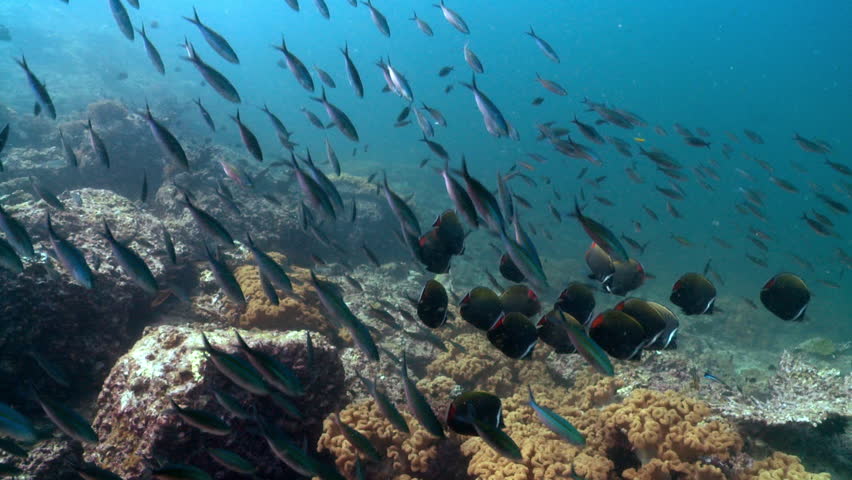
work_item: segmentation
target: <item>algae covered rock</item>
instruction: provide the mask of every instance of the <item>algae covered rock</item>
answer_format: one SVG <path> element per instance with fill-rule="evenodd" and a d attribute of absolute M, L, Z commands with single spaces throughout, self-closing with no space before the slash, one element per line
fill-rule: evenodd
<path fill-rule="evenodd" d="M 802 342 L 795 347 L 794 350 L 820 357 L 829 357 L 837 353 L 837 345 L 831 340 L 824 337 L 813 337 Z"/>
<path fill-rule="evenodd" d="M 115 235 L 142 256 L 158 281 L 166 285 L 169 275 L 161 259 L 158 219 L 123 197 L 107 190 L 83 189 L 60 195 L 66 209 L 52 212 L 53 228 L 82 252 L 94 274 L 94 288 L 88 290 L 77 284 L 51 256 L 52 251 L 45 227 L 46 207 L 42 201 L 26 201 L 16 204 L 5 203 L 4 209 L 25 226 L 35 245 L 35 258 L 25 260 L 25 271 L 16 275 L 0 270 L 0 349 L 6 353 L 0 357 L 0 391 L 20 391 L 22 378 L 26 378 L 47 395 L 76 401 L 82 393 L 95 391 L 116 359 L 131 345 L 149 317 L 152 297 L 131 281 L 114 260 L 110 247 L 102 235 L 104 221 L 108 222 Z M 59 363 L 74 380 L 73 389 L 59 389 L 36 365 L 27 351 L 34 351 L 53 363 Z"/>
<path fill-rule="evenodd" d="M 314 357 L 312 366 L 307 364 L 306 331 L 275 332 L 239 331 L 249 345 L 274 357 L 293 368 L 305 389 L 304 396 L 288 398 L 301 414 L 302 419 L 287 414 L 268 396 L 254 396 L 234 384 L 220 373 L 202 350 L 202 331 L 216 348 L 232 353 L 237 350 L 234 330 L 199 325 L 190 327 L 161 326 L 149 328 L 133 348 L 116 363 L 105 383 L 98 400 L 99 413 L 92 424 L 101 439 L 100 444 L 86 451 L 84 457 L 129 479 L 143 475 L 146 459 L 163 459 L 192 464 L 220 478 L 242 478 L 224 470 L 207 453 L 207 448 L 224 448 L 234 451 L 259 467 L 258 475 L 262 478 L 289 478 L 296 475 L 274 456 L 252 420 L 234 417 L 216 401 L 212 391 L 225 392 L 235 397 L 249 411 L 274 423 L 300 442 L 304 439 L 308 445 L 315 445 L 322 429 L 322 421 L 343 399 L 343 369 L 336 349 L 319 334 L 311 333 Z M 170 398 L 183 407 L 207 410 L 227 422 L 232 432 L 223 436 L 209 435 L 187 424 L 171 411 Z"/>

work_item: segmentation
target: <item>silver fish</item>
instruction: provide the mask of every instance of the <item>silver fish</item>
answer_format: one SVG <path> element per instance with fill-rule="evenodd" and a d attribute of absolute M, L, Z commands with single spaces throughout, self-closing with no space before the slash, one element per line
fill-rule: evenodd
<path fill-rule="evenodd" d="M 353 123 L 345 113 L 327 100 L 325 91 L 323 87 L 321 98 L 312 97 L 313 100 L 323 104 L 329 117 L 337 128 L 348 138 L 356 142 L 359 141 L 358 133 Z"/>
<path fill-rule="evenodd" d="M 363 98 L 363 85 L 358 71 L 351 59 L 349 55 L 348 44 L 345 44 L 345 47 L 340 51 L 344 54 L 345 64 L 350 84 L 355 90 L 356 94 L 359 98 Z"/>
<path fill-rule="evenodd" d="M 215 132 L 216 130 L 215 124 L 210 114 L 207 110 L 202 104 L 200 98 L 193 100 L 196 105 L 197 105 L 200 112 L 205 122 L 211 130 Z"/>
<path fill-rule="evenodd" d="M 24 70 L 31 88 L 35 94 L 38 104 L 42 106 L 46 110 L 51 119 L 56 119 L 56 111 L 52 100 L 46 88 L 45 84 L 40 81 L 30 69 L 24 56 L 22 55 L 21 60 L 15 59 L 16 63 Z"/>
<path fill-rule="evenodd" d="M 121 1 L 122 0 L 109 0 L 109 4 L 114 18 L 119 28 L 126 38 L 132 41 L 134 40 L 134 31 L 128 14 Z"/>
<path fill-rule="evenodd" d="M 475 75 L 473 75 L 472 84 L 461 83 L 473 92 L 476 104 L 490 133 L 495 136 L 509 136 L 510 128 L 505 118 L 495 104 L 478 88 Z"/>
<path fill-rule="evenodd" d="M 241 99 L 239 94 L 231 82 L 221 73 L 203 61 L 198 55 L 191 43 L 185 39 L 185 47 L 187 52 L 187 56 L 181 58 L 193 64 L 208 84 L 210 84 L 223 98 L 234 103 L 241 103 Z"/>
<path fill-rule="evenodd" d="M 424 21 L 417 16 L 416 12 L 413 12 L 413 16 L 410 20 L 414 21 L 419 29 L 427 36 L 433 36 L 433 32 L 430 26 Z"/>
<path fill-rule="evenodd" d="M 193 18 L 183 17 L 184 19 L 197 26 L 208 43 L 219 55 L 230 63 L 239 64 L 239 60 L 236 53 L 224 37 L 200 21 L 197 11 L 193 6 Z"/>
<path fill-rule="evenodd" d="M 157 49 L 149 39 L 146 33 L 144 24 L 142 24 L 140 29 L 136 30 L 142 37 L 148 57 L 158 72 L 163 75 L 165 74 L 165 69 L 163 61 Z"/>
<path fill-rule="evenodd" d="M 390 29 L 386 17 L 378 10 L 372 5 L 371 0 L 367 0 L 366 2 L 362 2 L 362 4 L 366 5 L 370 11 L 371 16 L 374 23 L 379 30 L 384 36 L 389 37 L 390 35 Z"/>
<path fill-rule="evenodd" d="M 169 130 L 153 118 L 148 104 L 146 102 L 146 109 L 145 118 L 147 123 L 155 140 L 160 147 L 163 154 L 170 161 L 174 164 L 185 170 L 189 169 L 188 159 L 184 150 L 179 142 Z"/>
<path fill-rule="evenodd" d="M 59 130 L 61 145 L 63 150 L 63 154 L 65 158 L 67 166 L 74 168 L 77 168 L 79 164 L 76 154 L 66 140 L 61 129 Z"/>
<path fill-rule="evenodd" d="M 243 143 L 251 155 L 257 160 L 261 162 L 263 161 L 263 154 L 257 138 L 253 133 L 241 120 L 239 110 L 237 110 L 236 115 L 231 117 L 233 121 L 237 123 L 241 139 Z"/>
<path fill-rule="evenodd" d="M 110 245 L 114 257 L 125 273 L 141 288 L 147 293 L 152 295 L 158 292 L 158 286 L 155 278 L 147 265 L 143 259 L 131 249 L 122 243 L 115 239 L 105 219 L 103 223 L 104 229 L 104 236 Z"/>
<path fill-rule="evenodd" d="M 440 0 L 440 4 L 434 4 L 434 6 L 440 8 L 445 19 L 453 26 L 459 31 L 464 34 L 469 34 L 469 29 L 466 23 L 461 16 L 451 9 L 444 5 L 444 0 Z"/>
<path fill-rule="evenodd" d="M 530 25 L 530 31 L 526 33 L 535 40 L 538 47 L 549 59 L 556 63 L 560 63 L 560 59 L 558 55 L 552 47 L 544 40 L 537 36 L 532 27 Z"/>
<path fill-rule="evenodd" d="M 469 46 L 469 42 L 466 42 L 463 49 L 464 56 L 465 60 L 472 69 L 477 73 L 484 73 L 484 68 L 481 62 L 476 54 L 471 50 Z"/>
<path fill-rule="evenodd" d="M 58 236 L 52 226 L 50 214 L 48 212 L 46 220 L 46 225 L 49 237 L 55 256 L 72 277 L 85 288 L 92 289 L 94 282 L 94 278 L 91 270 L 87 263 L 83 254 L 67 240 Z"/>
<path fill-rule="evenodd" d="M 314 92 L 314 84 L 310 73 L 302 61 L 288 50 L 283 36 L 282 34 L 281 46 L 275 46 L 273 47 L 282 52 L 285 56 L 286 63 L 288 68 L 295 77 L 302 87 L 309 91 Z"/>

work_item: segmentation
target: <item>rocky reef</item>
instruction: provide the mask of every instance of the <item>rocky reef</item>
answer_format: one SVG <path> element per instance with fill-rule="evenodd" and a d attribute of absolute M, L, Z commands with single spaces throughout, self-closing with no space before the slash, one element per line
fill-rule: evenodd
<path fill-rule="evenodd" d="M 218 372 L 202 349 L 201 331 L 205 333 L 211 344 L 229 353 L 236 352 L 236 342 L 233 330 L 217 330 L 215 326 L 196 325 L 191 327 L 162 326 L 148 329 L 134 347 L 115 364 L 98 397 L 98 413 L 92 424 L 101 440 L 97 446 L 84 452 L 86 460 L 109 466 L 116 473 L 126 478 L 137 478 L 145 469 L 144 459 L 160 458 L 175 462 L 191 463 L 209 472 L 222 471 L 218 478 L 232 478 L 206 453 L 209 448 L 227 448 L 260 467 L 259 475 L 279 479 L 288 470 L 275 457 L 254 429 L 252 419 L 237 418 L 216 401 L 212 392 L 223 392 L 234 397 L 255 415 L 276 420 L 276 425 L 311 444 L 318 439 L 323 417 L 337 409 L 345 398 L 343 387 L 343 370 L 337 350 L 318 334 L 313 334 L 313 364 L 309 365 L 306 347 L 306 331 L 293 330 L 286 333 L 250 331 L 238 331 L 252 347 L 273 356 L 292 368 L 306 389 L 304 395 L 290 399 L 299 416 L 290 411 L 285 411 L 270 398 L 253 396 L 232 383 Z M 170 398 L 183 407 L 206 410 L 220 417 L 230 425 L 231 432 L 226 436 L 214 436 L 203 433 L 182 421 L 171 409 Z"/>
<path fill-rule="evenodd" d="M 819 339 L 782 354 L 775 364 L 736 369 L 723 348 L 702 339 L 700 320 L 686 325 L 677 350 L 644 353 L 639 361 L 616 361 L 615 377 L 600 377 L 576 354 L 559 355 L 540 343 L 529 360 L 509 360 L 460 317 L 452 301 L 447 324 L 433 331 L 419 325 L 413 303 L 428 275 L 412 264 L 407 252 L 389 232 L 399 228 L 367 179 L 346 174 L 333 178 L 348 206 L 358 204 L 358 220 L 321 223 L 323 235 L 307 233 L 300 217 L 300 192 L 281 164 L 266 168 L 241 160 L 243 154 L 212 142 L 192 145 L 189 172 L 176 172 L 164 162 L 142 118 L 118 102 L 107 101 L 92 105 L 87 113 L 120 162 L 115 174 L 93 164 L 81 117 L 59 125 L 84 165 L 79 171 L 65 167 L 55 131 L 39 119 L 20 119 L 4 161 L 9 171 L 0 184 L 0 203 L 33 237 L 36 252 L 19 275 L 0 270 L 0 391 L 10 393 L 2 398 L 43 427 L 49 425 L 22 380 L 89 417 L 100 442 L 82 445 L 57 431 L 46 431 L 22 459 L 0 451 L 0 462 L 24 470 L 19 479 L 77 479 L 72 466 L 89 461 L 131 480 L 150 479 L 150 470 L 161 462 L 190 463 L 222 479 L 243 478 L 210 458 L 209 448 L 230 449 L 259 467 L 257 478 L 299 478 L 266 444 L 255 420 L 261 417 L 306 446 L 308 454 L 353 480 L 360 465 L 371 479 L 415 480 L 514 479 L 660 480 L 665 479 L 733 480 L 826 479 L 830 475 L 811 473 L 793 453 L 811 454 L 806 445 L 828 444 L 842 469 L 852 445 L 852 376 L 812 361 L 849 351 Z M 443 439 L 428 433 L 406 408 L 399 368 L 404 355 L 411 376 L 442 422 L 453 399 L 462 392 L 481 389 L 502 398 L 505 432 L 519 444 L 523 459 L 517 463 L 501 456 L 481 439 L 450 433 Z M 305 390 L 302 396 L 252 395 L 221 374 L 202 347 L 202 332 L 217 349 L 236 353 L 236 331 L 249 345 L 292 368 Z M 204 254 L 204 234 L 183 203 L 184 191 L 193 195 L 193 203 L 221 221 L 237 242 L 220 253 L 247 298 L 242 306 L 225 297 Z M 355 345 L 349 332 L 330 320 L 311 282 L 311 271 L 337 286 L 349 307 L 377 340 L 381 362 L 370 362 Z M 52 256 L 44 220 L 49 210 L 56 231 L 82 251 L 96 278 L 93 290 L 79 286 Z M 102 234 L 105 221 L 116 236 L 144 259 L 162 289 L 156 296 L 144 292 L 122 271 Z M 277 290 L 278 304 L 268 299 L 245 239 L 248 232 L 262 250 L 286 269 L 293 291 Z M 569 420 L 585 436 L 585 445 L 570 445 L 540 424 L 528 402 L 527 386 L 535 392 L 539 402 Z M 380 412 L 358 376 L 375 380 L 400 409 L 412 433 L 400 433 Z M 204 410 L 228 423 L 227 435 L 204 433 L 177 416 L 172 401 L 180 407 Z M 332 414 L 367 438 L 381 455 L 378 461 L 367 459 L 346 437 Z M 219 161 L 234 159 L 253 178 L 253 189 L 224 178 Z M 451 289 L 483 281 L 478 270 L 464 268 L 440 279 Z M 33 192 L 29 175 L 57 194 L 65 208 L 50 207 Z M 43 362 L 60 365 L 74 381 L 64 387 L 46 374 Z M 214 391 L 231 396 L 249 412 L 242 417 L 221 405 Z M 163 230 L 174 238 L 178 262 L 173 265 L 165 252 Z M 233 206 L 210 188 L 219 181 L 231 189 Z M 733 381 L 723 383 L 702 378 L 708 367 Z M 145 203 L 139 197 L 143 170 L 152 193 Z M 368 244 L 379 258 L 377 267 L 357 247 Z M 559 260 L 566 271 L 578 268 L 571 260 Z"/>
<path fill-rule="evenodd" d="M 19 388 L 19 376 L 30 378 L 37 388 L 45 388 L 62 397 L 74 395 L 70 390 L 57 390 L 41 372 L 27 352 L 34 351 L 55 363 L 60 363 L 75 379 L 75 392 L 83 392 L 98 388 L 114 362 L 133 342 L 150 318 L 150 297 L 124 274 L 111 258 L 110 247 L 102 236 L 104 221 L 122 239 L 131 239 L 130 246 L 144 256 L 154 275 L 165 281 L 167 276 L 161 257 L 158 220 L 126 198 L 107 190 L 83 189 L 63 193 L 60 197 L 66 209 L 52 212 L 54 229 L 82 250 L 94 272 L 97 288 L 88 290 L 74 282 L 48 253 L 50 248 L 45 225 L 46 204 L 23 192 L 15 196 L 22 202 L 6 206 L 5 210 L 24 225 L 32 237 L 36 250 L 36 258 L 26 260 L 24 273 L 16 275 L 1 270 L 0 315 L 9 321 L 0 322 L 0 341 L 5 353 L 0 364 L 4 374 L 0 376 L 0 385 L 4 391 Z M 169 275 L 180 275 L 177 269 Z"/>

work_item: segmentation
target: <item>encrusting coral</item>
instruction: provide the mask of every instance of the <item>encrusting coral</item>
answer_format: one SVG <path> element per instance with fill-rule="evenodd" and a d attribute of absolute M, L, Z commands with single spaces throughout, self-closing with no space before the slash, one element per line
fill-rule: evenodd
<path fill-rule="evenodd" d="M 743 450 L 744 440 L 733 424 L 715 414 L 708 404 L 675 391 L 660 391 L 642 388 L 625 388 L 625 378 L 600 376 L 582 362 L 576 362 L 570 375 L 555 371 L 552 363 L 540 359 L 550 351 L 545 347 L 538 348 L 532 361 L 509 359 L 494 349 L 480 332 L 473 332 L 463 327 L 439 332 L 440 337 L 450 338 L 461 347 L 439 354 L 426 368 L 426 375 L 417 383 L 442 420 L 453 397 L 463 391 L 481 390 L 493 393 L 502 399 L 505 431 L 519 446 L 523 460 L 515 462 L 502 456 L 477 437 L 464 437 L 448 431 L 448 440 L 439 440 L 426 434 L 408 414 L 404 413 L 415 431 L 426 437 L 408 437 L 393 429 L 369 401 L 356 401 L 340 413 L 342 419 L 368 437 L 381 452 L 388 451 L 388 458 L 368 468 L 368 478 L 432 478 L 433 467 L 440 461 L 442 478 L 474 478 L 482 480 L 536 480 L 569 478 L 574 475 L 586 480 L 608 480 L 615 477 L 633 480 L 668 480 L 675 478 L 695 480 L 768 479 L 783 478 L 824 479 L 829 477 L 807 473 L 795 457 L 777 454 L 757 464 Z M 556 435 L 541 423 L 528 403 L 527 385 L 531 386 L 538 403 L 553 410 L 573 424 L 585 437 L 585 445 L 573 445 Z M 326 419 L 319 449 L 329 451 L 337 460 L 338 466 L 351 478 L 356 453 L 330 419 Z M 409 450 L 412 443 L 424 442 L 420 450 Z M 411 452 L 406 458 L 398 452 Z M 401 411 L 406 408 L 398 401 Z"/>
<path fill-rule="evenodd" d="M 367 437 L 382 456 L 382 461 L 378 463 L 371 463 L 361 456 L 361 461 L 366 469 L 366 478 L 395 480 L 440 479 L 467 478 L 462 474 L 464 461 L 458 452 L 458 442 L 440 439 L 430 434 L 410 415 L 402 409 L 402 413 L 410 429 L 410 434 L 406 434 L 396 429 L 380 412 L 372 399 L 363 399 L 350 404 L 339 412 L 340 421 L 355 429 Z M 354 478 L 356 450 L 344 437 L 331 418 L 324 420 L 323 431 L 318 443 L 318 451 L 328 451 L 334 456 L 338 469 L 348 478 Z"/>
<path fill-rule="evenodd" d="M 637 388 L 623 403 L 606 407 L 602 412 L 605 419 L 604 426 L 609 436 L 625 435 L 636 453 L 637 458 L 645 465 L 654 457 L 670 462 L 692 462 L 704 455 L 714 455 L 725 458 L 742 448 L 742 439 L 729 425 L 716 421 L 704 422 L 705 418 L 712 414 L 710 408 L 704 403 L 670 391 L 664 393 Z"/>
<path fill-rule="evenodd" d="M 448 335 L 447 337 L 463 346 L 465 350 L 461 352 L 455 349 L 442 353 L 427 366 L 427 377 L 439 375 L 450 377 L 457 383 L 468 389 L 474 388 L 494 393 L 499 396 L 510 394 L 518 385 L 535 381 L 540 383 L 549 381 L 551 377 L 547 374 L 545 363 L 539 360 L 527 361 L 518 361 L 507 357 L 493 347 L 481 332 Z"/>
<path fill-rule="evenodd" d="M 515 463 L 501 456 L 477 437 L 471 437 L 462 444 L 462 452 L 470 458 L 468 473 L 482 479 L 553 479 L 568 478 L 573 471 L 587 480 L 606 480 L 613 467 L 613 462 L 606 458 L 605 449 L 597 446 L 602 444 L 603 438 L 598 430 L 599 413 L 592 405 L 606 391 L 610 400 L 614 399 L 617 382 L 605 378 L 600 383 L 604 386 L 594 383 L 572 389 L 550 385 L 545 386 L 540 383 L 532 385 L 539 403 L 553 409 L 568 420 L 586 436 L 587 445 L 583 447 L 572 445 L 561 439 L 541 424 L 530 407 L 526 403 L 528 398 L 525 388 L 519 388 L 515 394 L 503 400 L 503 417 L 507 433 L 520 447 L 523 457 L 521 462 Z"/>
<path fill-rule="evenodd" d="M 749 480 L 830 480 L 831 476 L 826 473 L 815 474 L 806 472 L 798 457 L 779 452 L 775 452 L 772 456 L 761 461 L 755 462 L 751 468 L 747 470 Z"/>
<path fill-rule="evenodd" d="M 315 292 L 309 283 L 310 274 L 308 270 L 297 266 L 287 266 L 287 273 L 293 286 L 293 293 L 277 290 L 279 298 L 279 305 L 272 304 L 264 294 L 257 268 L 253 262 L 239 266 L 234 270 L 234 274 L 243 291 L 247 301 L 245 311 L 240 314 L 237 320 L 239 328 L 275 329 L 283 331 L 303 329 L 317 331 L 331 337 L 337 337 L 337 331 L 323 315 Z M 286 265 L 286 257 L 276 252 L 268 253 L 280 265 Z"/>

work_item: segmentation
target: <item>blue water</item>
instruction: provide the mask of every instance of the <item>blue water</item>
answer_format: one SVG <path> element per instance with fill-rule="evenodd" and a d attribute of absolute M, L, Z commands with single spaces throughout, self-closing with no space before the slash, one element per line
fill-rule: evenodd
<path fill-rule="evenodd" d="M 159 28 L 147 31 L 165 59 L 167 74 L 161 78 L 150 65 L 139 37 L 131 44 L 120 33 L 105 1 L 71 0 L 71 5 L 47 1 L 5 1 L 0 6 L 0 23 L 10 28 L 13 41 L 0 43 L 0 99 L 16 111 L 31 111 L 33 98 L 19 69 L 10 58 L 25 54 L 33 70 L 48 84 L 60 116 L 75 116 L 98 98 L 119 98 L 138 111 L 148 99 L 155 110 L 163 101 L 181 106 L 186 121 L 175 133 L 182 138 L 209 135 L 189 99 L 201 97 L 220 127 L 213 139 L 230 145 L 240 141 L 230 119 L 236 108 L 205 86 L 193 66 L 179 59 L 185 35 L 203 58 L 231 79 L 242 95 L 241 115 L 275 159 L 281 151 L 265 116 L 257 107 L 266 103 L 294 133 L 298 143 L 320 153 L 327 135 L 337 150 L 346 172 L 364 176 L 382 167 L 401 191 L 415 191 L 421 222 L 450 205 L 438 177 L 416 165 L 428 152 L 416 124 L 394 129 L 393 120 L 406 103 L 396 96 L 379 92 L 384 83 L 374 61 L 387 56 L 411 83 L 416 100 L 442 110 L 450 125 L 434 138 L 450 151 L 455 165 L 463 152 L 474 174 L 493 187 L 496 169 L 505 172 L 519 160 L 535 164 L 538 189 L 513 181 L 513 189 L 536 205 L 523 218 L 552 233 L 554 241 L 536 237 L 548 267 L 568 257 L 580 265 L 588 240 L 574 221 L 565 216 L 582 187 L 589 201 L 586 212 L 616 230 L 651 245 L 640 260 L 656 278 L 636 293 L 660 297 L 684 271 L 699 271 L 710 257 L 727 284 L 720 288 L 720 306 L 739 305 L 741 295 L 756 300 L 760 286 L 777 271 L 790 270 L 802 275 L 815 293 L 806 325 L 783 325 L 798 338 L 824 333 L 840 343 L 852 339 L 847 312 L 852 281 L 837 257 L 836 248 L 852 253 L 850 216 L 836 214 L 811 194 L 814 187 L 849 205 L 849 179 L 826 166 L 821 156 L 802 151 L 792 140 L 794 132 L 828 141 L 835 148 L 829 159 L 841 162 L 849 158 L 848 125 L 852 102 L 852 44 L 848 39 L 852 3 L 760 2 L 527 2 L 457 1 L 450 4 L 470 25 L 470 36 L 460 34 L 427 2 L 375 2 L 390 22 L 392 37 L 384 38 L 372 23 L 367 8 L 330 0 L 331 21 L 323 19 L 309 0 L 297 14 L 282 1 L 196 1 L 202 20 L 228 38 L 242 62 L 231 66 L 210 49 L 196 28 L 180 17 L 191 14 L 193 2 L 142 0 L 142 10 L 127 8 L 135 25 L 159 21 Z M 630 131 L 604 125 L 598 131 L 634 143 L 664 149 L 684 164 L 691 178 L 693 166 L 715 160 L 721 179 L 710 194 L 691 179 L 683 185 L 688 199 L 674 203 L 686 219 L 672 220 L 654 186 L 669 183 L 644 157 L 633 156 L 646 183 L 635 186 L 623 172 L 630 162 L 608 145 L 593 145 L 576 133 L 575 140 L 591 146 L 606 163 L 600 167 L 559 155 L 545 142 L 535 142 L 535 124 L 552 120 L 567 128 L 574 114 L 589 124 L 598 118 L 580 103 L 584 97 L 639 113 L 650 125 Z M 284 33 L 288 46 L 312 71 L 315 64 L 329 72 L 338 84 L 327 96 L 353 119 L 362 138 L 357 156 L 350 155 L 354 144 L 334 130 L 320 131 L 309 124 L 298 108 L 305 106 L 325 118 L 322 109 L 286 70 L 275 65 L 283 56 L 272 48 Z M 467 40 L 486 67 L 477 82 L 521 133 L 521 142 L 493 138 L 486 131 L 469 92 L 457 82 L 471 80 L 461 49 Z M 733 205 L 744 200 L 740 186 L 764 192 L 768 222 L 737 214 Z M 767 270 L 749 263 L 742 253 L 763 256 L 746 238 L 750 224 L 772 235 Z M 813 208 L 830 215 L 839 238 L 820 238 L 798 217 Z M 340 48 L 347 42 L 365 85 L 365 99 L 358 99 L 348 85 Z M 693 130 L 701 126 L 712 133 L 710 150 L 686 146 L 672 126 L 676 121 Z M 765 171 L 742 152 L 772 163 L 775 176 L 792 181 L 801 193 L 788 193 L 769 182 Z M 530 25 L 560 53 L 562 63 L 551 63 L 524 33 Z M 535 73 L 564 85 L 570 95 L 558 98 L 535 82 Z M 557 284 L 584 276 L 583 271 L 547 271 Z M 428 38 L 409 19 L 412 9 L 436 31 Z M 787 252 L 799 254 L 815 265 L 815 272 L 802 271 Z M 758 132 L 767 143 L 755 146 L 741 133 L 744 127 Z M 550 216 L 546 205 L 551 200 L 564 215 L 561 225 Z M 754 319 L 773 326 L 781 322 L 759 309 Z M 695 246 L 683 248 L 669 238 L 672 233 L 688 238 Z M 598 191 L 582 182 L 605 174 L 606 180 Z M 444 64 L 456 67 L 452 75 L 440 79 L 436 73 Z M 662 219 L 654 223 L 640 208 L 645 203 Z M 590 198 L 599 194 L 617 204 L 606 208 Z M 721 153 L 721 143 L 731 143 L 735 151 L 728 160 Z M 528 151 L 547 156 L 543 166 L 526 157 Z M 725 238 L 734 248 L 720 249 L 710 236 Z M 752 184 L 733 171 L 741 167 L 756 178 Z M 791 168 L 791 161 L 807 166 L 806 174 Z M 653 126 L 663 125 L 669 136 L 659 137 Z M 538 95 L 546 99 L 540 108 L 529 104 Z M 562 193 L 561 203 L 552 198 L 553 185 Z M 632 220 L 642 222 L 643 232 L 633 232 Z M 583 181 L 575 178 L 584 166 L 590 169 Z M 820 279 L 839 283 L 840 289 L 822 285 Z M 735 144 L 724 135 L 727 130 L 740 137 Z M 552 186 L 541 183 L 542 174 L 552 179 Z M 125 81 L 115 79 L 120 71 L 129 74 Z M 486 249 L 486 237 L 473 240 Z"/>

